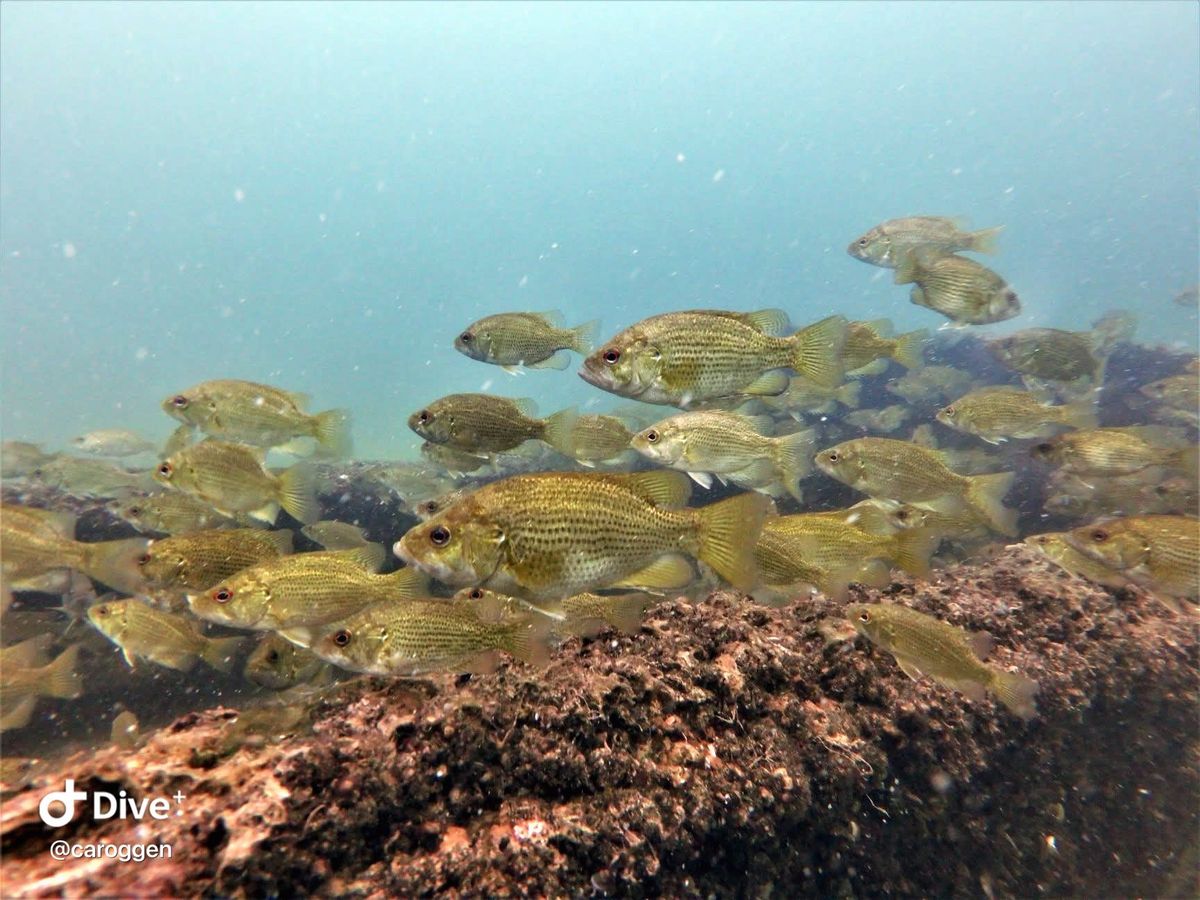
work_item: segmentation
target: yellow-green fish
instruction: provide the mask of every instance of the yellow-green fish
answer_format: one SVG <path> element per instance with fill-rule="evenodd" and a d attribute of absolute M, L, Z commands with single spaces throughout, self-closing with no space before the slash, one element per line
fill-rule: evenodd
<path fill-rule="evenodd" d="M 621 461 L 633 455 L 630 446 L 633 433 L 625 419 L 612 415 L 581 415 L 562 443 L 556 449 L 586 466 L 591 467 L 597 463 Z"/>
<path fill-rule="evenodd" d="M 4 708 L 0 718 L 0 732 L 25 727 L 31 719 L 39 697 L 50 697 L 62 699 L 74 699 L 83 695 L 83 684 L 77 670 L 80 645 L 74 645 L 66 650 L 50 663 L 42 665 L 30 665 L 18 655 L 6 660 L 0 668 L 0 704 Z M 32 658 L 29 662 L 42 662 Z"/>
<path fill-rule="evenodd" d="M 909 529 L 890 535 L 871 534 L 846 521 L 819 513 L 774 517 L 766 519 L 754 554 L 764 582 L 770 585 L 809 585 L 836 599 L 844 599 L 849 582 L 858 582 L 877 587 L 887 584 L 892 564 L 920 577 L 929 573 L 929 559 L 940 540 L 936 534 L 920 529 Z"/>
<path fill-rule="evenodd" d="M 843 379 L 842 357 L 847 322 L 843 316 L 831 316 L 786 337 L 787 315 L 778 309 L 752 313 L 700 310 L 656 315 L 625 329 L 584 360 L 579 376 L 603 390 L 649 403 L 686 407 L 706 401 L 741 396 L 768 396 L 782 393 L 788 386 L 787 368 L 825 387 L 836 387 Z"/>
<path fill-rule="evenodd" d="M 121 457 L 134 456 L 156 450 L 156 446 L 151 442 L 140 435 L 127 429 L 99 429 L 71 439 L 71 445 L 75 450 L 95 456 L 110 457 Z"/>
<path fill-rule="evenodd" d="M 370 544 L 363 529 L 349 523 L 332 520 L 327 520 L 301 527 L 301 534 L 329 551 L 346 550 L 364 547 Z"/>
<path fill-rule="evenodd" d="M 887 318 L 873 321 L 849 322 L 842 360 L 846 373 L 852 375 L 859 373 L 868 374 L 865 370 L 877 361 L 884 363 L 877 371 L 885 371 L 887 359 L 893 360 L 906 369 L 918 368 L 923 362 L 923 348 L 929 332 L 922 329 L 892 337 L 892 323 Z"/>
<path fill-rule="evenodd" d="M 889 383 L 887 390 L 911 404 L 933 403 L 959 396 L 971 389 L 971 375 L 949 366 L 928 365 L 911 371 Z"/>
<path fill-rule="evenodd" d="M 841 443 L 818 454 L 815 463 L 826 474 L 870 496 L 912 503 L 953 498 L 976 511 L 998 532 L 1008 535 L 1016 535 L 1016 511 L 1003 506 L 1003 500 L 1015 477 L 1013 472 L 971 476 L 960 475 L 948 467 L 943 453 L 904 441 L 875 437 L 865 437 Z"/>
<path fill-rule="evenodd" d="M 897 528 L 923 528 L 939 535 L 946 539 L 961 542 L 983 539 L 989 534 L 989 524 L 977 511 L 960 503 L 953 496 L 920 503 L 896 503 L 890 512 L 890 520 Z"/>
<path fill-rule="evenodd" d="M 313 552 L 277 558 L 244 569 L 202 592 L 190 594 L 188 600 L 192 612 L 206 620 L 238 628 L 287 632 L 285 636 L 294 642 L 307 646 L 306 629 L 348 616 L 367 605 L 378 602 L 396 602 L 425 594 L 428 582 L 420 572 L 405 568 L 386 575 L 375 574 L 386 558 L 386 550 L 377 543 L 350 550 Z"/>
<path fill-rule="evenodd" d="M 1087 377 L 1098 383 L 1107 358 L 1107 350 L 1102 337 L 1094 332 L 1075 332 L 1049 328 L 1030 328 L 1006 336 L 987 341 L 986 346 L 999 361 L 1021 374 L 1051 381 L 1068 382 Z"/>
<path fill-rule="evenodd" d="M 490 673 L 500 664 L 500 650 L 523 662 L 540 665 L 549 660 L 548 638 L 551 620 L 536 613 L 517 617 L 482 611 L 477 605 L 434 600 L 409 600 L 373 604 L 342 620 L 326 625 L 313 636 L 312 651 L 323 659 L 349 671 L 388 675 L 415 675 L 435 671 Z"/>
<path fill-rule="evenodd" d="M 1170 430 L 1150 426 L 1136 427 L 1100 428 L 1069 432 L 1035 445 L 1031 451 L 1033 456 L 1082 476 L 1107 476 L 1130 475 L 1152 466 L 1160 466 L 1192 473 L 1197 467 L 1197 446 L 1172 447 L 1163 445 L 1176 442 Z"/>
<path fill-rule="evenodd" d="M 770 410 L 788 415 L 797 420 L 803 420 L 802 413 L 817 415 L 833 413 L 839 405 L 852 409 L 859 405 L 862 385 L 861 381 L 851 380 L 832 388 L 824 387 L 797 376 L 791 378 L 786 390 L 779 395 L 761 397 L 756 400 Z"/>
<path fill-rule="evenodd" d="M 506 616 L 531 612 L 548 614 L 554 621 L 552 628 L 554 634 L 564 637 L 593 637 L 608 626 L 628 634 L 638 631 L 646 609 L 658 600 L 653 595 L 638 592 L 606 595 L 591 593 L 577 594 L 555 603 L 550 612 L 521 599 L 498 594 L 486 588 L 473 587 L 462 589 L 454 595 L 454 602 L 481 604 L 496 604 Z"/>
<path fill-rule="evenodd" d="M 896 284 L 915 284 L 910 295 L 911 302 L 942 314 L 957 324 L 989 324 L 1013 318 L 1021 312 L 1019 296 L 1000 275 L 973 260 L 952 255 L 930 257 L 910 252 L 897 267 L 894 279 Z"/>
<path fill-rule="evenodd" d="M 996 444 L 1012 438 L 1020 439 L 1047 437 L 1062 428 L 1094 428 L 1098 425 L 1094 403 L 1090 399 L 1060 406 L 1044 403 L 1033 393 L 1015 388 L 989 387 L 964 395 L 937 412 L 936 420 L 949 427 L 976 436 L 989 443 Z"/>
<path fill-rule="evenodd" d="M 54 458 L 54 454 L 45 454 L 39 446 L 28 442 L 8 440 L 0 444 L 0 477 L 7 478 L 16 478 L 31 475 L 39 468 Z"/>
<path fill-rule="evenodd" d="M 191 495 L 176 491 L 165 491 L 154 494 L 112 501 L 106 506 L 113 514 L 132 525 L 140 531 L 174 535 L 210 529 L 253 526 L 255 520 L 243 514 L 232 517 L 219 512 L 208 504 Z"/>
<path fill-rule="evenodd" d="M 797 499 L 802 499 L 799 481 L 811 471 L 810 457 L 815 441 L 815 433 L 806 430 L 779 437 L 766 436 L 763 432 L 773 428 L 770 417 L 751 417 L 732 412 L 712 410 L 680 413 L 662 420 L 633 436 L 632 446 L 641 455 L 661 465 L 685 472 L 695 481 L 706 488 L 712 487 L 713 477 L 742 487 L 775 495 L 790 494 Z"/>
<path fill-rule="evenodd" d="M 77 496 L 92 497 L 117 497 L 129 492 L 148 491 L 155 487 L 152 477 L 146 472 L 131 472 L 105 460 L 81 458 L 64 455 L 58 455 L 38 467 L 33 475 L 43 483 Z"/>
<path fill-rule="evenodd" d="M 229 672 L 243 638 L 208 638 L 200 631 L 199 623 L 191 616 L 163 611 L 135 598 L 102 600 L 88 609 L 88 619 L 103 635 L 120 648 L 128 665 L 133 667 L 137 659 L 144 659 L 156 664 L 181 671 L 189 671 L 199 659 L 221 672 Z"/>
<path fill-rule="evenodd" d="M 1183 412 L 1189 413 L 1194 417 L 1200 405 L 1200 379 L 1194 374 L 1181 374 L 1152 382 L 1139 388 L 1140 393 L 1166 407 Z"/>
<path fill-rule="evenodd" d="M 518 475 L 485 485 L 447 509 L 411 529 L 393 548 L 398 557 L 450 585 L 477 585 L 531 598 L 559 598 L 601 587 L 627 586 L 677 588 L 690 583 L 694 576 L 686 557 L 698 557 L 734 586 L 748 588 L 757 580 L 752 549 L 771 500 L 759 494 L 743 494 L 699 509 L 683 508 L 690 493 L 689 480 L 681 473 L 658 471 L 626 475 L 582 473 L 543 473 Z"/>
<path fill-rule="evenodd" d="M 308 402 L 307 396 L 266 385 L 241 380 L 223 379 L 204 382 L 168 397 L 162 403 L 163 410 L 178 421 L 202 431 L 211 437 L 263 447 L 284 447 L 301 438 L 312 438 L 323 455 L 342 457 L 350 453 L 349 412 L 337 408 L 313 415 L 303 411 Z"/>
<path fill-rule="evenodd" d="M 423 521 L 428 519 L 457 502 L 470 493 L 470 489 L 460 488 L 436 497 L 429 498 L 416 504 L 413 508 L 414 514 Z"/>
<path fill-rule="evenodd" d="M 160 590 L 193 591 L 205 590 L 242 569 L 292 552 L 292 532 L 287 530 L 229 529 L 201 531 L 152 541 L 137 561 L 137 570 L 149 588 Z"/>
<path fill-rule="evenodd" d="M 298 684 L 311 683 L 321 680 L 329 671 L 328 664 L 309 650 L 298 646 L 275 633 L 267 633 L 259 642 L 247 658 L 243 671 L 246 678 L 257 685 L 274 690 L 285 690 Z"/>
<path fill-rule="evenodd" d="M 847 618 L 861 635 L 893 655 L 902 670 L 915 680 L 927 675 L 946 687 L 963 693 L 972 701 L 981 701 L 987 692 L 992 692 L 1013 714 L 1029 720 L 1037 714 L 1035 699 L 1038 687 L 1036 682 L 1019 673 L 1004 671 L 983 663 L 993 647 L 991 637 L 981 632 L 972 634 L 938 619 L 897 604 L 854 604 L 847 607 Z"/>
<path fill-rule="evenodd" d="M 561 314 L 553 311 L 544 313 L 515 312 L 490 315 L 469 325 L 454 341 L 455 349 L 472 359 L 501 366 L 513 373 L 519 365 L 534 368 L 566 369 L 570 364 L 570 354 L 558 351 L 572 350 L 586 356 L 591 350 L 600 321 L 594 320 L 573 328 L 564 327 Z"/>
<path fill-rule="evenodd" d="M 186 448 L 158 464 L 154 476 L 157 481 L 194 496 L 227 515 L 246 514 L 272 525 L 281 507 L 301 523 L 310 524 L 320 520 L 320 506 L 315 493 L 313 469 L 304 464 L 297 464 L 277 476 L 265 468 L 265 451 L 240 444 L 234 444 L 210 438 Z"/>
<path fill-rule="evenodd" d="M 1044 556 L 1056 565 L 1070 573 L 1106 587 L 1122 587 L 1127 583 L 1125 578 L 1106 565 L 1076 550 L 1067 540 L 1067 535 L 1063 533 L 1044 533 L 1030 536 L 1024 539 L 1024 543 Z"/>
<path fill-rule="evenodd" d="M 437 400 L 411 415 L 408 421 L 409 427 L 427 441 L 469 453 L 486 455 L 513 449 L 528 440 L 541 440 L 555 448 L 570 446 L 569 436 L 578 418 L 577 410 L 573 407 L 562 410 L 544 419 L 537 417 L 535 404 L 529 399 L 514 399 L 484 394 L 467 393 L 448 395 Z"/>
<path fill-rule="evenodd" d="M 843 422 L 847 425 L 869 431 L 887 433 L 892 433 L 903 427 L 909 420 L 914 413 L 910 406 L 899 404 L 896 404 L 877 409 L 860 409 L 849 413 L 843 418 Z"/>
<path fill-rule="evenodd" d="M 961 250 L 985 253 L 994 253 L 996 239 L 1003 225 L 972 232 L 964 229 L 961 220 L 949 217 L 911 216 L 886 221 L 876 226 L 850 244 L 846 251 L 855 259 L 885 268 L 895 268 L 914 250 L 948 253 Z"/>
<path fill-rule="evenodd" d="M 1167 597 L 1196 599 L 1200 594 L 1200 519 L 1188 516 L 1162 515 L 1137 515 L 1112 519 L 1079 528 L 1065 534 L 1064 538 L 1073 548 L 1135 584 Z"/>

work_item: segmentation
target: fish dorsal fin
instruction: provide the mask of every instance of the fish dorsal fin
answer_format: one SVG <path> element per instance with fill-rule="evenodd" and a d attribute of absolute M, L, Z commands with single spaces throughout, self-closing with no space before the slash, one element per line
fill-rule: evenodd
<path fill-rule="evenodd" d="M 548 326 L 558 329 L 563 329 L 565 326 L 565 319 L 563 313 L 558 310 L 549 310 L 531 313 L 531 315 L 541 318 Z"/>
<path fill-rule="evenodd" d="M 302 411 L 306 411 L 311 404 L 311 396 L 303 392 L 287 392 L 287 396 L 296 407 Z"/>
<path fill-rule="evenodd" d="M 686 505 L 691 495 L 691 486 L 685 474 L 667 470 L 656 470 L 645 472 L 609 475 L 603 476 L 617 481 L 648 502 L 659 507 L 681 507 Z"/>
<path fill-rule="evenodd" d="M 531 418 L 537 418 L 537 405 L 535 401 L 529 398 L 512 398 L 510 401 L 522 415 Z"/>
<path fill-rule="evenodd" d="M 894 328 L 893 324 L 889 318 L 881 318 L 859 322 L 858 324 L 865 326 L 878 337 L 891 337 L 894 332 Z"/>
<path fill-rule="evenodd" d="M 783 309 L 769 308 L 742 314 L 739 316 L 744 322 L 765 335 L 774 336 L 784 336 L 788 331 L 790 326 L 789 317 Z"/>
<path fill-rule="evenodd" d="M 388 551 L 383 545 L 376 543 L 370 543 L 364 546 L 335 552 L 339 558 L 353 563 L 371 572 L 377 572 L 383 565 L 387 558 Z"/>
<path fill-rule="evenodd" d="M 973 632 L 968 639 L 968 643 L 972 651 L 980 661 L 986 660 L 994 648 L 994 640 L 988 632 Z"/>
<path fill-rule="evenodd" d="M 677 589 L 685 587 L 693 581 L 696 575 L 689 562 L 683 557 L 677 554 L 665 554 L 644 568 L 608 586 L 613 587 L 631 587 L 669 589 Z"/>
<path fill-rule="evenodd" d="M 896 662 L 904 673 L 911 679 L 915 681 L 920 679 L 924 676 L 924 672 L 914 663 L 901 657 L 896 657 Z"/>

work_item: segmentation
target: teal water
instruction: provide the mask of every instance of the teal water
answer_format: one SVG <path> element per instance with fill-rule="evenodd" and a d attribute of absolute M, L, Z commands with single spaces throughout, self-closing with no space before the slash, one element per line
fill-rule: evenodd
<path fill-rule="evenodd" d="M 844 253 L 849 241 L 882 219 L 916 213 L 968 215 L 976 226 L 1006 225 L 995 267 L 1020 291 L 1026 313 L 985 333 L 1042 325 L 1080 327 L 1111 306 L 1137 311 L 1144 342 L 1194 342 L 1196 315 L 1170 299 L 1196 280 L 1200 43 L 1196 3 L 784 4 L 5 4 L 0 8 L 0 270 L 3 435 L 57 446 L 89 429 L 124 425 L 164 438 L 174 424 L 157 409 L 160 398 L 206 378 L 243 377 L 313 393 L 316 407 L 350 407 L 360 457 L 413 457 L 419 440 L 403 424 L 410 411 L 446 392 L 481 388 L 537 399 L 545 411 L 573 402 L 615 404 L 568 372 L 534 372 L 520 380 L 460 356 L 450 344 L 462 326 L 489 311 L 560 308 L 571 322 L 602 316 L 606 335 L 652 312 L 698 306 L 743 309 L 781 305 L 798 324 L 837 311 L 854 318 L 891 317 L 899 328 L 941 325 L 941 317 L 908 304 L 908 291 Z"/>

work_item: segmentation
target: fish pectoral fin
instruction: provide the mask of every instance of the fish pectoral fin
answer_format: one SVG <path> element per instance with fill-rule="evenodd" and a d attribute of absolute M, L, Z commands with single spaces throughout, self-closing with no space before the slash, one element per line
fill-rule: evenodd
<path fill-rule="evenodd" d="M 689 471 L 687 474 L 690 478 L 705 489 L 711 489 L 713 482 L 713 476 L 707 473 Z"/>
<path fill-rule="evenodd" d="M 613 583 L 608 587 L 634 587 L 676 589 L 684 587 L 691 583 L 695 575 L 690 563 L 683 557 L 677 554 L 665 554 L 643 569 L 629 575 L 619 581 Z"/>
<path fill-rule="evenodd" d="M 896 662 L 904 673 L 912 680 L 917 681 L 924 677 L 924 672 L 913 662 L 901 657 L 896 657 Z"/>

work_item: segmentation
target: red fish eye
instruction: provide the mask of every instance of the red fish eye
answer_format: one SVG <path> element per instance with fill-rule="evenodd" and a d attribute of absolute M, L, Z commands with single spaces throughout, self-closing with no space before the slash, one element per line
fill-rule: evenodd
<path fill-rule="evenodd" d="M 1105 529 L 1096 529 L 1090 534 L 1094 543 L 1104 543 L 1109 539 L 1110 535 Z"/>
<path fill-rule="evenodd" d="M 213 599 L 219 603 L 225 603 L 231 600 L 233 595 L 231 591 L 224 588 L 220 588 L 213 593 Z"/>
<path fill-rule="evenodd" d="M 480 600 L 484 597 L 482 589 L 476 588 L 472 589 L 469 595 L 470 599 L 475 600 Z"/>
<path fill-rule="evenodd" d="M 151 555 L 147 553 L 143 554 L 138 558 L 137 563 L 139 566 L 143 566 L 147 564 L 151 561 Z"/>
<path fill-rule="evenodd" d="M 110 611 L 106 605 L 99 605 L 95 610 L 97 615 L 102 617 L 107 616 Z"/>
<path fill-rule="evenodd" d="M 176 408 L 181 409 L 186 408 L 189 404 L 188 398 L 182 395 L 177 395 L 172 398 L 172 403 Z"/>
<path fill-rule="evenodd" d="M 267 661 L 272 664 L 278 662 L 279 658 L 278 651 L 274 650 L 270 650 L 267 655 Z"/>
<path fill-rule="evenodd" d="M 343 629 L 335 633 L 333 637 L 333 642 L 339 647 L 346 647 L 350 642 L 352 637 L 349 631 Z"/>
<path fill-rule="evenodd" d="M 460 340 L 464 343 L 469 343 L 473 340 L 473 336 L 471 332 L 465 332 L 460 336 Z"/>
<path fill-rule="evenodd" d="M 606 364 L 612 365 L 618 362 L 621 356 L 620 351 L 614 348 L 609 348 L 603 352 L 602 358 Z"/>
<path fill-rule="evenodd" d="M 429 535 L 431 542 L 436 546 L 443 546 L 449 542 L 451 535 L 449 530 L 443 526 L 438 526 L 431 531 Z"/>
<path fill-rule="evenodd" d="M 164 462 L 159 465 L 157 470 L 160 475 L 167 478 L 171 477 L 173 472 L 173 468 L 171 464 L 167 462 Z"/>
<path fill-rule="evenodd" d="M 647 431 L 645 436 L 648 443 L 656 443 L 659 438 L 658 432 L 652 429 L 652 430 Z"/>

